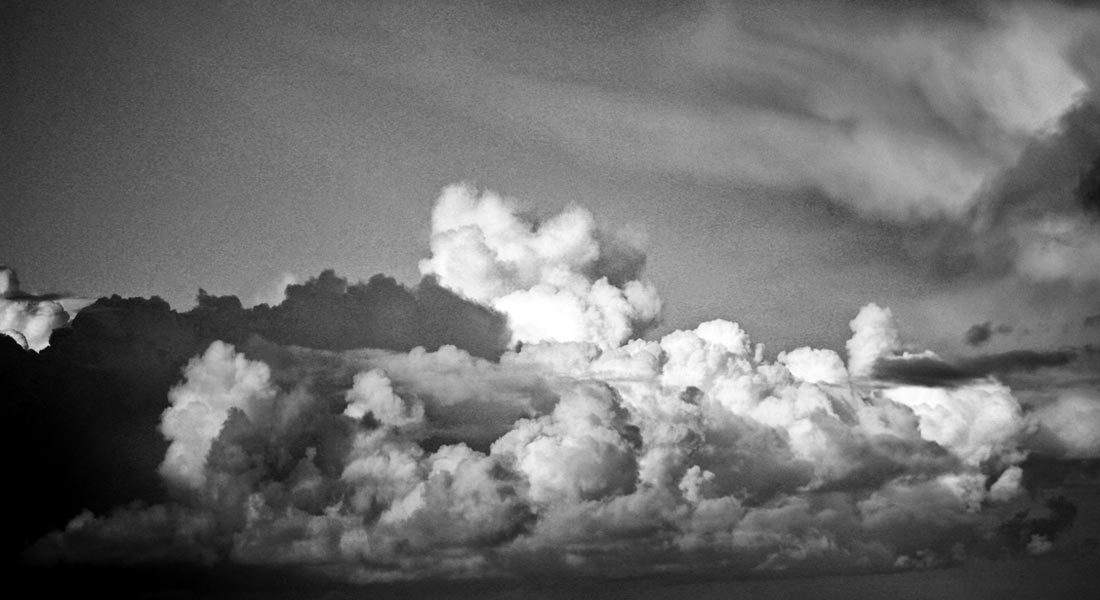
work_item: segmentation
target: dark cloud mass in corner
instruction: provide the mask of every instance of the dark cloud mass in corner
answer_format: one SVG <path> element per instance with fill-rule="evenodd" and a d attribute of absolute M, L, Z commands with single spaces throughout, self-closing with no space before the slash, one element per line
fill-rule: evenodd
<path fill-rule="evenodd" d="M 463 299 L 426 277 L 412 290 L 380 274 L 363 283 L 351 283 L 328 270 L 302 284 L 288 286 L 283 303 L 244 308 L 235 296 L 214 297 L 200 290 L 196 308 L 180 313 L 158 298 L 102 298 L 82 310 L 69 326 L 54 330 L 48 347 L 37 353 L 24 350 L 12 337 L 0 336 L 0 359 L 5 375 L 0 385 L 5 422 L 12 433 L 6 438 L 11 456 L 33 448 L 33 455 L 15 463 L 16 477 L 38 491 L 14 498 L 20 515 L 5 538 L 5 552 L 17 553 L 48 530 L 60 527 L 83 509 L 100 512 L 135 501 L 154 503 L 165 499 L 165 490 L 156 469 L 169 445 L 157 428 L 161 415 L 168 406 L 168 389 L 179 380 L 182 367 L 217 339 L 264 352 L 264 339 L 282 345 L 332 350 L 370 347 L 404 352 L 418 346 L 431 350 L 450 344 L 491 360 L 499 357 L 510 334 L 501 314 Z"/>

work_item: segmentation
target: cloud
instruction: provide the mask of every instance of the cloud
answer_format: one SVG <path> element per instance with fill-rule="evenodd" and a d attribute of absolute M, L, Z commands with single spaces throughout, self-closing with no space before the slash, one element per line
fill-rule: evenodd
<path fill-rule="evenodd" d="M 965 334 L 965 340 L 969 345 L 976 346 L 982 345 L 988 341 L 992 334 L 992 323 L 987 321 L 985 323 L 973 325 Z"/>
<path fill-rule="evenodd" d="M 1040 554 L 1048 552 L 1053 548 L 1052 542 L 1074 522 L 1078 512 L 1077 507 L 1065 498 L 1058 496 L 1048 500 L 1036 510 L 1032 509 L 1021 511 L 999 526 L 998 532 L 1012 544 L 1025 550 L 1030 554 Z"/>
<path fill-rule="evenodd" d="M 913 259 L 931 262 L 944 277 L 980 274 L 1018 278 L 1045 286 L 1067 281 L 1092 286 L 1100 279 L 1094 204 L 1096 149 L 1095 114 L 1097 96 L 1100 12 L 1093 7 L 1052 2 L 968 3 L 965 8 L 928 7 L 912 10 L 861 3 L 719 2 L 662 13 L 660 35 L 640 35 L 649 28 L 627 25 L 612 40 L 576 35 L 566 51 L 585 56 L 605 52 L 610 58 L 586 69 L 548 74 L 532 60 L 502 60 L 531 51 L 514 37 L 475 27 L 476 35 L 415 7 L 386 13 L 377 21 L 402 42 L 427 50 L 382 68 L 371 54 L 335 32 L 318 43 L 320 53 L 345 67 L 402 74 L 402 80 L 492 126 L 505 126 L 553 143 L 583 163 L 624 169 L 629 173 L 665 173 L 740 189 L 764 189 L 780 195 L 815 189 L 855 216 L 899 224 Z M 410 32 L 403 19 L 415 20 L 419 26 Z M 503 18 L 499 32 L 516 26 Z M 532 17 L 553 20 L 550 10 Z"/>
<path fill-rule="evenodd" d="M 856 317 L 849 324 L 853 334 L 846 344 L 849 356 L 849 369 L 853 376 L 870 375 L 878 360 L 900 349 L 897 328 L 890 310 L 872 303 L 862 308 Z"/>
<path fill-rule="evenodd" d="M 252 359 L 255 354 L 273 362 L 288 352 L 280 344 L 338 349 L 362 346 L 406 350 L 421 346 L 434 350 L 453 343 L 481 356 L 500 356 L 509 337 L 503 317 L 489 309 L 464 300 L 427 278 L 412 290 L 382 275 L 366 283 L 351 283 L 329 271 L 289 288 L 289 296 L 281 305 L 244 308 L 235 296 L 214 297 L 200 291 L 198 305 L 188 312 L 177 312 L 161 299 L 103 297 L 81 309 L 69 325 L 51 331 L 50 346 L 39 353 L 11 353 L 22 344 L 5 335 L 5 377 L 0 383 L 4 396 L 17 399 L 3 407 L 13 430 L 12 447 L 36 447 L 33 459 L 18 464 L 19 477 L 40 489 L 43 498 L 19 497 L 15 502 L 23 516 L 15 526 L 7 550 L 14 553 L 49 529 L 60 527 L 85 508 L 99 515 L 136 500 L 152 504 L 166 500 L 165 485 L 157 473 L 169 444 L 160 433 L 161 415 L 170 408 L 169 391 L 177 385 L 188 361 L 208 350 L 213 342 L 221 340 Z M 222 423 L 223 407 L 206 414 L 211 423 Z M 27 294 L 20 293 L 14 304 L 24 316 Z M 486 448 L 492 440 L 482 435 L 469 435 Z M 193 449 L 202 458 L 201 444 Z M 349 386 L 353 371 L 345 374 Z"/>
<path fill-rule="evenodd" d="M 283 304 L 244 309 L 236 298 L 201 294 L 197 308 L 180 314 L 159 300 L 104 298 L 81 313 L 42 355 L 22 351 L 5 339 L 4 356 L 33 377 L 16 389 L 30 414 L 48 426 L 20 433 L 20 443 L 115 423 L 133 457 L 112 446 L 91 459 L 76 456 L 84 441 L 58 453 L 57 460 L 31 459 L 21 469 L 60 495 L 72 478 L 55 465 L 68 461 L 80 467 L 113 460 L 105 482 L 138 468 L 156 481 L 98 497 L 78 491 L 45 519 L 53 531 L 31 544 L 25 557 L 46 565 L 61 562 L 127 564 L 157 562 L 279 566 L 359 582 L 562 573 L 614 576 L 668 570 L 728 573 L 858 571 L 950 564 L 968 551 L 997 553 L 996 531 L 1007 522 L 1003 543 L 1016 552 L 1057 550 L 1050 526 L 1013 517 L 1031 507 L 1027 451 L 1042 452 L 1041 435 L 1082 457 L 1093 450 L 1073 399 L 1029 414 L 993 373 L 1047 360 L 1024 353 L 989 355 L 955 365 L 950 388 L 917 379 L 912 372 L 948 364 L 928 352 L 908 353 L 889 309 L 868 303 L 852 320 L 847 365 L 833 349 L 797 348 L 770 360 L 742 326 L 719 318 L 651 340 L 637 337 L 639 330 L 608 325 L 607 314 L 631 318 L 630 282 L 640 282 L 641 259 L 598 230 L 579 209 L 536 225 L 502 199 L 451 187 L 440 200 L 428 277 L 413 291 L 382 277 L 354 285 L 330 272 L 288 288 Z M 479 329 L 531 331 L 501 298 L 531 293 L 591 304 L 579 314 L 569 302 L 544 319 L 579 323 L 580 338 L 527 340 L 478 357 L 486 342 Z M 451 307 L 476 319 L 470 330 L 432 318 L 434 307 Z M 466 349 L 453 345 L 405 348 L 411 340 L 441 341 L 447 334 L 471 341 Z M 39 379 L 65 376 L 60 394 L 39 393 Z M 82 400 L 105 373 L 114 384 Z M 132 415 L 118 419 L 119 404 L 132 404 Z M 70 502 L 96 502 L 87 514 Z M 465 252 L 482 261 L 452 262 Z"/>
<path fill-rule="evenodd" d="M 68 323 L 70 316 L 54 296 L 38 297 L 21 291 L 18 278 L 14 270 L 0 265 L 0 333 L 8 336 L 25 348 L 38 351 L 48 347 L 52 331 Z"/>
<path fill-rule="evenodd" d="M 404 32 L 394 18 L 394 34 L 433 49 L 431 61 L 414 54 L 398 65 L 407 78 L 430 90 L 447 90 L 444 99 L 474 114 L 539 134 L 586 162 L 622 166 L 634 171 L 671 173 L 736 186 L 783 190 L 815 188 L 859 214 L 899 221 L 938 219 L 965 220 L 989 180 L 1014 164 L 1030 138 L 1044 134 L 1096 81 L 1088 62 L 1096 50 L 1093 32 L 1100 16 L 1094 9 L 1046 3 L 978 3 L 965 10 L 912 10 L 847 3 L 828 4 L 729 2 L 682 8 L 662 15 L 660 35 L 627 35 L 599 46 L 580 34 L 573 40 L 580 51 L 594 52 L 610 44 L 617 52 L 591 71 L 567 72 L 552 78 L 523 62 L 501 59 L 526 50 L 504 34 L 473 40 L 449 22 L 425 17 L 414 8 L 401 15 L 417 19 L 423 32 Z M 353 50 L 337 53 L 331 59 L 362 68 L 370 63 Z"/>
<path fill-rule="evenodd" d="M 171 389 L 168 395 L 170 406 L 162 415 L 161 432 L 171 442 L 164 460 L 159 469 L 160 474 L 172 483 L 193 488 L 201 487 L 205 479 L 203 468 L 214 440 L 221 431 L 231 411 L 238 410 L 251 418 L 257 418 L 276 393 L 269 383 L 270 371 L 265 363 L 248 360 L 230 345 L 216 340 L 200 358 L 192 360 L 184 370 L 184 383 Z"/>
<path fill-rule="evenodd" d="M 1055 400 L 1036 409 L 1030 416 L 1039 428 L 1036 434 L 1036 444 L 1042 449 L 1055 456 L 1071 458 L 1100 458 L 1100 394 L 1099 390 L 1077 389 L 1062 393 Z"/>
<path fill-rule="evenodd" d="M 949 361 L 930 355 L 922 355 L 880 358 L 874 365 L 873 371 L 876 378 L 895 382 L 931 386 L 951 386 L 992 375 L 1006 375 L 1068 365 L 1077 358 L 1077 354 L 1070 350 L 1044 351 L 1014 350 L 1001 353 L 981 355 Z"/>
<path fill-rule="evenodd" d="M 885 391 L 884 395 L 891 400 L 911 408 L 918 417 L 921 436 L 949 449 L 965 462 L 976 465 L 992 457 L 1010 452 L 1017 444 L 1017 439 L 1024 427 L 1022 411 L 1008 387 L 995 383 L 980 383 L 953 390 L 910 386 L 893 388 Z"/>
<path fill-rule="evenodd" d="M 516 203 L 490 192 L 479 194 L 468 186 L 453 186 L 444 190 L 432 213 L 431 257 L 420 262 L 421 273 L 437 277 L 442 286 L 507 315 L 513 342 L 591 342 L 604 347 L 613 347 L 654 324 L 662 306 L 653 286 L 639 277 L 645 256 L 627 240 L 597 227 L 591 212 L 573 205 L 558 215 L 538 223 L 522 216 Z"/>
<path fill-rule="evenodd" d="M 495 364 L 450 347 L 431 352 L 291 350 L 258 362 L 217 341 L 186 366 L 161 423 L 171 442 L 161 474 L 194 490 L 187 512 L 170 502 L 153 509 L 179 520 L 179 528 L 146 529 L 186 557 L 195 549 L 175 541 L 201 517 L 199 545 L 219 560 L 296 565 L 344 565 L 338 571 L 355 581 L 548 569 L 540 555 L 567 572 L 639 568 L 671 559 L 706 566 L 729 560 L 747 570 L 885 567 L 916 551 L 949 557 L 943 539 L 956 543 L 987 521 L 982 508 L 1015 499 L 1020 489 L 1018 435 L 1024 425 L 1019 408 L 1005 387 L 982 383 L 950 391 L 929 388 L 863 388 L 849 377 L 835 352 L 802 348 L 773 363 L 764 360 L 741 328 L 731 322 L 713 321 L 651 341 L 638 340 L 603 351 L 595 344 L 531 344 L 507 353 Z M 99 542 L 116 548 L 132 542 L 108 532 L 125 530 L 141 511 L 99 519 L 86 517 L 34 547 L 40 560 L 81 556 L 76 548 Z M 498 436 L 480 451 L 459 440 L 431 445 L 434 430 L 460 436 L 487 414 L 499 415 Z M 669 542 L 683 555 L 667 556 Z"/>
<path fill-rule="evenodd" d="M 1094 91 L 1062 114 L 1055 131 L 1033 138 L 1015 163 L 990 181 L 976 206 L 968 237 L 961 247 L 948 247 L 948 251 L 971 253 L 990 270 L 1007 269 L 1026 280 L 1039 283 L 1067 281 L 1080 286 L 1100 281 L 1100 273 L 1095 266 L 1100 260 L 1100 248 L 1096 241 L 1100 236 L 1100 224 L 1090 202 L 1093 171 L 1100 152 L 1100 111 Z M 1093 54 L 1100 54 L 1100 45 L 1094 43 Z"/>

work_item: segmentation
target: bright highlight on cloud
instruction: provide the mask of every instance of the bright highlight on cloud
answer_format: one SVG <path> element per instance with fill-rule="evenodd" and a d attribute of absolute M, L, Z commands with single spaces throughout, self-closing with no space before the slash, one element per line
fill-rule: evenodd
<path fill-rule="evenodd" d="M 35 297 L 21 292 L 18 279 L 14 270 L 7 267 L 0 267 L 0 333 L 13 339 L 23 347 L 38 351 L 48 346 L 51 332 L 69 321 L 69 315 L 59 302 L 52 299 Z"/>
<path fill-rule="evenodd" d="M 431 257 L 420 262 L 422 275 L 435 275 L 443 286 L 506 314 L 514 342 L 591 342 L 603 348 L 614 347 L 651 325 L 659 317 L 661 303 L 653 286 L 640 277 L 645 255 L 630 241 L 598 227 L 588 210 L 574 206 L 542 222 L 521 216 L 516 203 L 490 192 L 480 195 L 468 186 L 455 186 L 445 189 L 432 214 Z"/>
<path fill-rule="evenodd" d="M 454 186 L 444 191 L 433 213 L 432 254 L 421 266 L 442 285 L 506 315 L 515 344 L 498 358 L 480 358 L 449 344 L 434 350 L 326 349 L 276 344 L 253 335 L 238 347 L 214 340 L 182 368 L 158 424 L 168 444 L 159 471 L 170 494 L 155 505 L 80 516 L 32 546 L 31 560 L 91 562 L 194 561 L 297 566 L 356 581 L 570 572 L 605 576 L 653 571 L 792 572 L 904 568 L 951 563 L 971 552 L 1050 552 L 1058 549 L 1058 529 L 1027 518 L 1030 500 L 1024 489 L 1028 455 L 1051 445 L 1036 438 L 1036 426 L 1049 431 L 1068 457 L 1096 456 L 1095 438 L 1076 423 L 1095 421 L 1096 397 L 1069 396 L 1028 417 L 1008 386 L 989 375 L 957 376 L 950 387 L 895 382 L 878 376 L 883 361 L 928 361 L 934 354 L 899 354 L 903 346 L 890 310 L 869 303 L 852 319 L 847 365 L 833 349 L 797 348 L 770 360 L 739 324 L 719 319 L 650 340 L 636 334 L 659 314 L 657 295 L 641 276 L 641 251 L 596 227 L 590 214 L 576 207 L 537 225 L 497 195 Z M 233 318 L 243 328 L 255 314 L 233 306 L 228 312 L 199 313 L 211 324 Z M 199 306 L 210 312 L 227 300 L 206 297 Z M 301 289 L 287 299 L 308 302 Z"/>
<path fill-rule="evenodd" d="M 253 420 L 259 419 L 275 391 L 270 384 L 270 371 L 266 364 L 249 360 L 234 351 L 233 347 L 222 342 L 214 342 L 202 356 L 191 361 L 184 371 L 184 383 L 172 389 L 169 394 L 170 407 L 162 416 L 161 431 L 171 443 L 159 471 L 169 481 L 175 484 L 197 488 L 202 486 L 205 480 L 204 466 L 212 444 L 221 431 L 231 411 L 240 411 Z"/>

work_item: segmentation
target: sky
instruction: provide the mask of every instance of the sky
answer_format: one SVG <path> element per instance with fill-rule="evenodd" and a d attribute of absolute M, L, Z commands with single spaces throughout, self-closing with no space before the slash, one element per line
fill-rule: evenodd
<path fill-rule="evenodd" d="M 284 566 L 356 584 L 458 577 L 633 576 L 640 572 L 820 575 L 954 567 L 985 573 L 982 560 L 1075 560 L 1096 548 L 1100 405 L 1100 9 L 1073 2 L 923 2 L 898 4 L 839 2 L 17 2 L 7 6 L 0 42 L 0 325 L 19 446 L 37 447 L 18 473 L 50 492 L 6 546 L 33 565 L 131 565 L 143 553 L 169 565 Z"/>

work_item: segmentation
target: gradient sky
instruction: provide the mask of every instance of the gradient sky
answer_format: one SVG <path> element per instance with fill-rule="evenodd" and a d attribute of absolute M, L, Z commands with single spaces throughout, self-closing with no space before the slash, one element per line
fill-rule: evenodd
<path fill-rule="evenodd" d="M 1080 319 L 1100 310 L 1095 279 L 1029 283 L 1009 269 L 952 268 L 950 239 L 972 226 L 966 211 L 980 202 L 978 190 L 1014 164 L 1030 138 L 1056 122 L 1088 88 L 1086 72 L 1096 57 L 1097 13 L 1037 4 L 986 11 L 981 4 L 936 3 L 921 10 L 876 10 L 865 4 L 659 3 L 418 2 L 303 3 L 273 7 L 247 2 L 32 3 L 8 8 L 0 64 L 3 91 L 0 260 L 19 270 L 25 289 L 81 295 L 160 295 L 180 309 L 192 305 L 197 288 L 253 301 L 274 299 L 286 273 L 305 278 L 330 267 L 355 281 L 382 271 L 411 284 L 427 251 L 429 210 L 443 186 L 464 180 L 522 201 L 537 214 L 551 215 L 570 202 L 585 206 L 603 222 L 645 233 L 650 277 L 665 300 L 664 332 L 716 316 L 738 321 L 773 351 L 805 344 L 839 347 L 858 306 L 872 301 L 892 307 L 905 334 L 937 349 L 960 350 L 965 329 L 986 321 L 1013 325 L 1014 334 L 993 337 L 995 347 L 1050 347 L 1089 339 Z"/>

